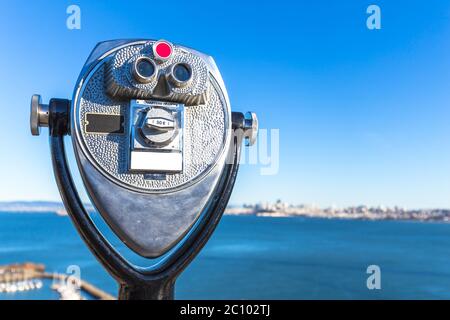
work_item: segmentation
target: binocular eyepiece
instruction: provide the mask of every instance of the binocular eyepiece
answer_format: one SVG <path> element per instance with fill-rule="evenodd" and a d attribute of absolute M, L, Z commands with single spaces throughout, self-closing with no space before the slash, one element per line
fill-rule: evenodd
<path fill-rule="evenodd" d="M 220 72 L 212 58 L 195 50 L 162 40 L 120 40 L 99 43 L 89 57 L 78 79 L 72 100 L 51 99 L 48 105 L 43 105 L 38 95 L 32 97 L 30 124 L 32 135 L 39 135 L 41 127 L 49 127 L 55 173 L 65 205 L 85 241 L 110 272 L 123 282 L 115 267 L 108 265 L 97 248 L 108 244 L 97 244 L 99 231 L 93 228 L 82 208 L 65 161 L 63 135 L 70 134 L 79 171 L 88 194 L 94 206 L 118 237 L 131 249 L 143 257 L 156 258 L 169 254 L 181 257 L 182 249 L 174 249 L 177 244 L 186 242 L 198 249 L 188 254 L 188 246 L 184 247 L 185 263 L 201 249 L 219 221 L 230 195 L 237 171 L 241 141 L 246 138 L 248 146 L 255 142 L 258 127 L 256 115 L 231 112 L 229 99 Z"/>

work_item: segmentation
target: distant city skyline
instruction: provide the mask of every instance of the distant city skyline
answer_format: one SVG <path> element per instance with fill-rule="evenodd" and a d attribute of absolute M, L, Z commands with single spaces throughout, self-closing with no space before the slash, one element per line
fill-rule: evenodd
<path fill-rule="evenodd" d="M 442 208 L 404 208 L 395 206 L 391 207 L 380 206 L 374 207 L 364 205 L 344 207 L 330 207 L 322 208 L 314 205 L 302 204 L 292 204 L 278 200 L 274 203 L 266 202 L 262 202 L 254 204 L 250 203 L 239 205 L 228 205 L 225 211 L 225 215 L 242 215 L 246 216 L 251 215 L 262 217 L 274 217 L 278 218 L 295 217 L 301 217 L 335 219 L 353 219 L 376 220 L 407 220 L 430 221 L 439 221 L 450 222 L 450 209 Z M 34 202 L 19 201 L 17 202 L 0 202 L 0 213 L 11 214 L 46 214 L 51 213 L 63 216 L 69 215 L 62 202 L 46 202 L 42 201 Z M 96 208 L 87 202 L 85 205 L 87 211 L 92 213 L 96 212 Z"/>
<path fill-rule="evenodd" d="M 268 165 L 242 165 L 231 200 L 231 204 L 254 203 L 279 199 L 292 203 L 312 203 L 322 207 L 331 206 L 379 205 L 412 208 L 450 208 L 450 42 L 450 3 L 443 1 L 430 3 L 423 0 L 411 1 L 325 1 L 237 2 L 172 2 L 167 6 L 172 15 L 155 14 L 155 3 L 147 1 L 80 1 L 76 2 L 81 11 L 81 30 L 71 30 L 66 27 L 67 8 L 72 2 L 60 1 L 6 1 L 0 13 L 0 35 L 5 47 L 0 52 L 0 88 L 2 95 L 0 137 L 1 154 L 0 161 L 0 201 L 27 200 L 45 200 L 60 201 L 50 162 L 47 130 L 39 137 L 32 137 L 28 128 L 29 102 L 32 94 L 41 93 L 45 101 L 53 97 L 71 98 L 75 82 L 86 58 L 97 42 L 119 38 L 162 38 L 200 50 L 213 56 L 221 70 L 234 111 L 253 110 L 259 115 L 261 129 L 279 129 L 279 168 L 275 175 L 261 175 L 261 168 Z M 367 9 L 373 3 L 381 8 L 381 30 L 369 30 L 366 25 Z M 74 157 L 70 154 L 71 165 L 75 166 Z M 78 175 L 75 180 L 82 185 Z"/>

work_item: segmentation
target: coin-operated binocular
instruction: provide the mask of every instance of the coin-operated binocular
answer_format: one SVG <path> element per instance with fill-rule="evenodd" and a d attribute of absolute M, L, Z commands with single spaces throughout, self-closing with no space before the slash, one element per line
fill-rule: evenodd
<path fill-rule="evenodd" d="M 51 99 L 48 105 L 42 104 L 39 95 L 32 96 L 30 124 L 33 135 L 39 135 L 41 127 L 49 127 L 51 153 L 55 177 L 65 206 L 80 235 L 97 258 L 120 284 L 119 299 L 173 299 L 175 280 L 207 242 L 223 214 L 235 181 L 242 142 L 254 144 L 257 133 L 257 119 L 255 114 L 231 112 L 228 96 L 219 70 L 211 57 L 194 50 L 162 40 L 118 40 L 99 43 L 89 57 L 78 79 L 72 100 Z M 158 259 L 157 263 L 147 268 L 138 267 L 126 260 L 101 234 L 85 209 L 72 179 L 66 158 L 64 140 L 64 135 L 70 135 L 80 174 L 92 203 L 115 234 L 132 250 L 143 257 Z"/>

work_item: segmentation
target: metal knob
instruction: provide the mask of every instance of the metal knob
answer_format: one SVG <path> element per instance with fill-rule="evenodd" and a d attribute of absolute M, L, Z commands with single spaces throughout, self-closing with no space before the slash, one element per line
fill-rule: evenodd
<path fill-rule="evenodd" d="M 32 136 L 36 136 L 40 135 L 40 127 L 48 127 L 49 121 L 49 109 L 48 105 L 42 104 L 41 97 L 40 95 L 33 95 L 31 99 L 30 122 L 30 128 Z"/>
<path fill-rule="evenodd" d="M 148 111 L 142 124 L 139 129 L 142 136 L 146 142 L 152 146 L 163 146 L 169 144 L 176 137 L 178 133 L 176 121 L 175 116 L 170 112 L 163 108 L 155 107 Z"/>
<path fill-rule="evenodd" d="M 252 112 L 248 112 L 245 114 L 244 127 L 244 134 L 246 145 L 247 146 L 251 146 L 255 144 L 257 138 L 258 132 L 258 119 L 256 114 Z"/>

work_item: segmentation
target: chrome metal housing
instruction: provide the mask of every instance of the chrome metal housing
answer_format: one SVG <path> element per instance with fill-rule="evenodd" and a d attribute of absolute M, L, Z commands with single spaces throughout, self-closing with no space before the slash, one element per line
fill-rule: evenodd
<path fill-rule="evenodd" d="M 71 121 L 70 126 L 72 141 L 78 166 L 85 186 L 94 205 L 111 228 L 128 247 L 144 257 L 153 258 L 161 256 L 169 250 L 185 236 L 200 217 L 201 220 L 203 210 L 207 207 L 222 174 L 231 140 L 231 114 L 228 96 L 222 78 L 214 61 L 211 57 L 189 48 L 178 46 L 181 50 L 194 54 L 202 59 L 207 64 L 211 83 L 219 91 L 225 107 L 225 113 L 224 123 L 226 130 L 223 140 L 223 148 L 211 166 L 200 175 L 173 188 L 159 189 L 148 189 L 138 188 L 119 180 L 104 170 L 92 156 L 83 139 L 78 111 L 81 96 L 91 77 L 106 60 L 119 50 L 128 46 L 147 43 L 151 40 L 118 40 L 103 42 L 97 45 L 86 62 L 78 79 L 72 101 L 70 116 Z"/>

